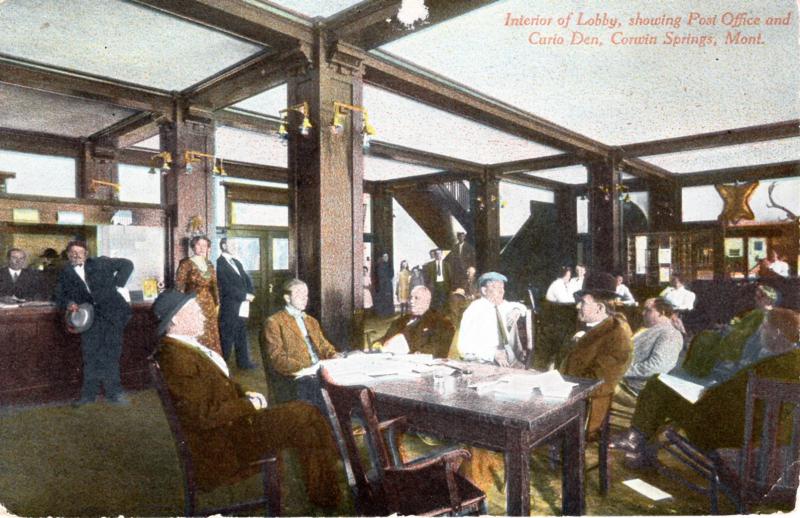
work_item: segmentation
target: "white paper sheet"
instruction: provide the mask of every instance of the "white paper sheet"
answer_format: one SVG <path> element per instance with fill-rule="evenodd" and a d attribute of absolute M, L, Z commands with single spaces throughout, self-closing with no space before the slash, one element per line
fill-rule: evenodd
<path fill-rule="evenodd" d="M 664 500 L 672 497 L 670 494 L 640 479 L 630 479 L 632 480 L 623 481 L 623 484 L 629 487 L 635 491 L 652 500 L 657 501 Z"/>
<path fill-rule="evenodd" d="M 686 374 L 674 374 L 660 373 L 659 380 L 689 402 L 694 404 L 698 401 L 708 387 L 714 384 L 712 382 L 704 383 L 697 378 L 693 378 Z"/>

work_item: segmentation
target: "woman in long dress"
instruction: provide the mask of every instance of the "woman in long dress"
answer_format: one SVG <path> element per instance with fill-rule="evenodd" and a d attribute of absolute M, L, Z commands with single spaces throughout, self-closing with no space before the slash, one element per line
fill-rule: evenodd
<path fill-rule="evenodd" d="M 408 306 L 411 288 L 410 286 L 411 280 L 411 272 L 409 268 L 407 260 L 402 260 L 400 264 L 400 271 L 399 269 L 396 291 L 397 297 L 400 308 L 401 315 L 405 315 L 408 311 Z"/>
<path fill-rule="evenodd" d="M 197 339 L 201 344 L 222 355 L 218 326 L 219 297 L 217 279 L 214 267 L 207 257 L 210 246 L 210 240 L 205 236 L 195 236 L 190 241 L 190 245 L 193 255 L 180 261 L 176 275 L 176 289 L 184 293 L 195 292 L 197 301 L 205 318 L 204 333 Z"/>
<path fill-rule="evenodd" d="M 371 276 L 368 267 L 364 266 L 363 269 L 363 307 L 365 311 L 365 315 L 371 316 L 372 312 L 373 304 L 372 289 Z"/>

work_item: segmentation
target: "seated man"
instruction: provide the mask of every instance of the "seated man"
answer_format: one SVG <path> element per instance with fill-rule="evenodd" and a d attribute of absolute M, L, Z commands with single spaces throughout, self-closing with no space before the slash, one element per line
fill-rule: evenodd
<path fill-rule="evenodd" d="M 315 407 L 303 402 L 294 402 L 268 409 L 264 395 L 246 391 L 231 379 L 224 359 L 217 353 L 200 344 L 196 338 L 204 333 L 204 316 L 193 295 L 170 290 L 160 294 L 153 304 L 153 311 L 159 322 L 157 330 L 161 340 L 156 356 L 192 453 L 197 479 L 201 488 L 208 489 L 251 475 L 252 471 L 242 472 L 242 468 L 259 459 L 268 452 L 295 447 L 303 466 L 303 474 L 310 502 L 329 511 L 337 507 L 340 497 L 337 482 L 336 462 L 337 454 L 330 428 Z"/>
<path fill-rule="evenodd" d="M 633 361 L 624 375 L 614 400 L 628 406 L 634 406 L 638 395 L 644 386 L 648 378 L 656 374 L 668 372 L 676 366 L 683 346 L 683 334 L 674 326 L 672 318 L 674 314 L 672 306 L 661 297 L 647 299 L 644 304 L 643 311 L 643 317 L 645 328 L 633 336 Z"/>
<path fill-rule="evenodd" d="M 591 439 L 597 434 L 608 411 L 617 385 L 626 371 L 631 360 L 633 348 L 630 328 L 624 316 L 614 313 L 611 301 L 617 297 L 615 290 L 616 284 L 614 277 L 609 274 L 600 273 L 587 276 L 583 289 L 576 294 L 581 298 L 578 304 L 578 318 L 586 326 L 575 334 L 559 370 L 563 375 L 604 381 L 602 385 L 596 389 L 590 397 L 590 405 L 587 429 L 587 437 Z"/>
<path fill-rule="evenodd" d="M 756 332 L 763 321 L 766 314 L 770 311 L 777 300 L 777 292 L 771 287 L 764 285 L 757 285 L 754 294 L 754 300 L 755 308 L 729 324 L 716 331 L 707 330 L 700 333 L 692 340 L 683 368 L 690 374 L 701 377 L 707 376 L 719 360 L 734 360 L 738 359 L 747 340 Z"/>
<path fill-rule="evenodd" d="M 319 386 L 314 376 L 303 376 L 295 379 L 294 373 L 317 363 L 321 360 L 337 356 L 336 349 L 325 337 L 318 321 L 304 312 L 308 302 L 308 288 L 305 282 L 298 279 L 291 279 L 283 285 L 283 297 L 286 303 L 285 308 L 268 317 L 264 323 L 261 338 L 262 357 L 270 391 L 270 400 L 279 403 L 300 399 L 313 402 L 324 409 L 319 390 Z"/>
<path fill-rule="evenodd" d="M 687 289 L 684 284 L 682 276 L 677 275 L 673 275 L 670 282 L 670 286 L 666 287 L 658 296 L 665 298 L 676 310 L 681 311 L 693 311 L 696 297 L 695 293 Z"/>
<path fill-rule="evenodd" d="M 616 292 L 619 297 L 621 302 L 625 305 L 629 305 L 634 306 L 637 304 L 635 299 L 628 286 L 624 284 L 624 276 L 619 273 L 615 274 L 616 286 Z"/>
<path fill-rule="evenodd" d="M 430 308 L 431 294 L 428 288 L 424 286 L 417 286 L 410 292 L 410 313 L 393 321 L 385 335 L 380 340 L 383 351 L 401 354 L 412 353 L 430 354 L 438 358 L 446 358 L 455 331 L 453 326 L 447 318 L 436 310 Z"/>
<path fill-rule="evenodd" d="M 488 272 L 480 276 L 478 283 L 480 287 L 481 297 L 470 304 L 463 314 L 459 330 L 458 343 L 458 356 L 466 360 L 475 360 L 495 364 L 504 367 L 524 368 L 524 353 L 517 333 L 516 320 L 526 313 L 525 305 L 504 300 L 506 276 L 495 272 Z"/>
<path fill-rule="evenodd" d="M 627 458 L 632 467 L 646 467 L 654 464 L 657 446 L 654 442 L 661 427 L 670 422 L 675 424 L 685 431 L 689 439 L 698 447 L 704 450 L 727 447 L 738 447 L 742 445 L 748 371 L 753 371 L 760 377 L 797 381 L 800 376 L 800 314 L 786 308 L 776 308 L 769 313 L 757 332 L 749 340 L 742 357 L 736 362 L 722 361 L 712 375 L 700 381 L 707 387 L 694 404 L 657 378 L 651 378 L 640 393 L 632 421 L 632 425 L 626 436 L 612 442 L 611 446 L 629 451 Z"/>

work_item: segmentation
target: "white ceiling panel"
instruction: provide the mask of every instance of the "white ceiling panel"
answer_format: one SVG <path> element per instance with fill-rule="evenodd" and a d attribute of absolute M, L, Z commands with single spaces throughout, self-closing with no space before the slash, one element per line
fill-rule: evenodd
<path fill-rule="evenodd" d="M 182 90 L 258 52 L 264 48 L 204 27 L 122 0 L 13 0 L 0 3 L 0 18 L 3 22 L 0 32 L 0 52 L 15 57 L 164 90 Z"/>
<path fill-rule="evenodd" d="M 486 126 L 369 85 L 364 85 L 364 106 L 368 109 L 370 122 L 377 130 L 377 139 L 390 143 L 479 163 L 496 163 L 555 154 L 557 150 L 490 128 Z"/>
<path fill-rule="evenodd" d="M 319 16 L 324 17 L 328 17 L 340 11 L 362 2 L 359 0 L 278 0 L 273 3 L 309 17 L 314 17 Z"/>
<path fill-rule="evenodd" d="M 588 174 L 585 166 L 578 165 L 574 166 L 544 170 L 528 174 L 532 176 L 557 181 L 562 183 L 578 185 L 587 183 L 588 179 Z"/>
<path fill-rule="evenodd" d="M 87 137 L 102 129 L 128 117 L 138 112 L 108 104 L 54 94 L 26 88 L 0 83 L 0 127 L 19 130 L 47 133 L 70 137 Z"/>
<path fill-rule="evenodd" d="M 800 117 L 800 80 L 797 2 L 784 0 L 703 0 L 678 0 L 656 3 L 646 0 L 608 0 L 601 3 L 572 0 L 551 0 L 544 2 L 510 0 L 497 2 L 384 45 L 381 49 L 538 116 L 610 145 L 615 145 L 757 125 Z M 747 13 L 747 18 L 760 17 L 760 25 L 734 28 L 722 20 L 725 13 Z M 727 33 L 738 31 L 747 36 L 761 35 L 761 43 L 746 45 L 725 44 Z M 686 25 L 689 12 L 715 18 L 715 25 Z M 597 37 L 598 45 L 570 45 L 574 34 Z M 655 37 L 653 44 L 619 44 L 622 37 Z M 630 25 L 637 13 L 661 25 Z M 767 16 L 787 18 L 790 25 L 765 25 Z M 570 15 L 567 28 L 558 27 L 558 19 Z M 531 25 L 534 18 L 549 20 L 549 25 Z M 557 43 L 540 43 L 542 37 L 552 37 Z M 528 23 L 513 24 L 512 20 L 528 17 Z M 607 20 L 591 26 L 586 21 Z M 687 43 L 672 45 L 678 37 Z"/>
<path fill-rule="evenodd" d="M 800 160 L 800 137 L 784 139 L 686 152 L 660 155 L 640 158 L 646 161 L 675 173 L 686 173 L 780 162 L 795 160 Z"/>
<path fill-rule="evenodd" d="M 391 180 L 433 173 L 439 170 L 422 166 L 403 163 L 388 159 L 368 156 L 364 156 L 364 179 L 371 181 Z"/>
<path fill-rule="evenodd" d="M 275 117 L 279 117 L 279 112 L 287 107 L 287 85 L 283 84 L 263 92 L 233 105 L 234 108 L 238 108 L 261 114 Z"/>
<path fill-rule="evenodd" d="M 216 128 L 215 137 L 216 156 L 224 159 L 256 164 L 286 167 L 288 162 L 288 147 L 274 135 L 258 133 L 221 126 Z"/>

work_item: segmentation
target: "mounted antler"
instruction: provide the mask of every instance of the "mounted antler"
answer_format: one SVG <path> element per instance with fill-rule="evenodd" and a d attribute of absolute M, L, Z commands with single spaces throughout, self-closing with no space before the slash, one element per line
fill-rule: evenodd
<path fill-rule="evenodd" d="M 792 220 L 796 222 L 800 222 L 800 217 L 793 212 L 787 208 L 775 202 L 773 198 L 773 191 L 776 186 L 777 182 L 773 182 L 768 188 L 769 204 L 766 206 L 769 208 L 775 208 L 784 211 L 787 215 L 787 220 Z"/>

